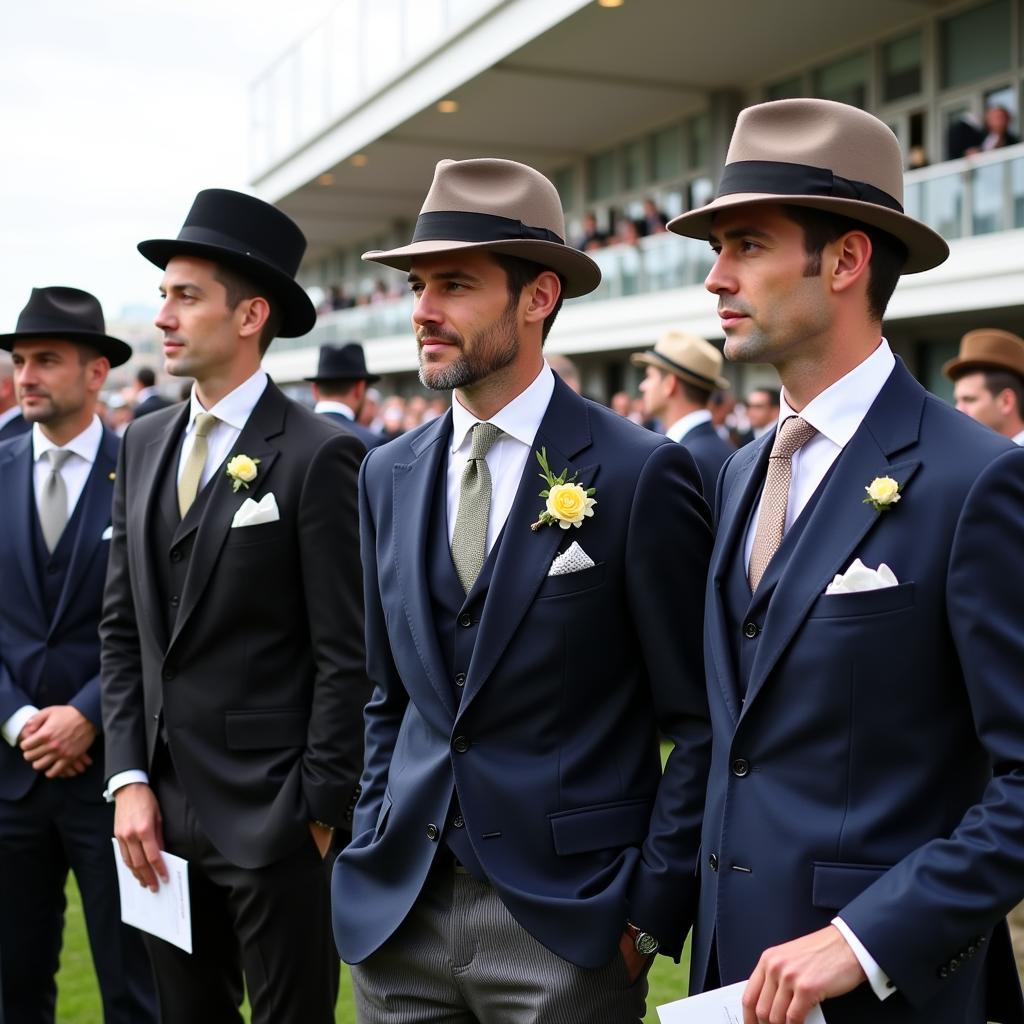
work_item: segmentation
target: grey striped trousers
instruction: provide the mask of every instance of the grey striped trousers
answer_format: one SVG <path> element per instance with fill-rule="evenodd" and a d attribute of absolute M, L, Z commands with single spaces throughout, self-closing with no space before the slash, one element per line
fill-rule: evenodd
<path fill-rule="evenodd" d="M 611 963 L 597 970 L 582 969 L 547 950 L 512 917 L 491 886 L 456 868 L 436 867 L 407 919 L 391 938 L 366 961 L 352 967 L 358 1024 L 638 1024 L 644 1015 L 647 990 L 646 973 L 631 985 L 624 961 L 617 949 Z"/>

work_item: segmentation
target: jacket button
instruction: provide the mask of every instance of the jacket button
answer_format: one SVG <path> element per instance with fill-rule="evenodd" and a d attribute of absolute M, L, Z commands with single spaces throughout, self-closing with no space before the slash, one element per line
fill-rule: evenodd
<path fill-rule="evenodd" d="M 431 823 L 426 826 L 426 835 L 429 841 L 437 841 L 439 835 L 439 831 L 436 825 Z"/>
<path fill-rule="evenodd" d="M 453 749 L 458 753 L 463 753 L 467 752 L 470 746 L 469 740 L 464 736 L 457 736 L 453 743 Z"/>
<path fill-rule="evenodd" d="M 717 872 L 718 870 L 719 863 L 717 855 L 715 853 L 711 853 L 708 858 L 708 864 L 711 870 Z"/>
<path fill-rule="evenodd" d="M 747 776 L 750 771 L 750 764 L 745 758 L 735 758 L 731 765 L 731 770 L 734 775 L 741 778 Z"/>
<path fill-rule="evenodd" d="M 938 977 L 943 980 L 947 978 L 949 974 L 948 968 L 944 965 L 938 969 Z"/>
<path fill-rule="evenodd" d="M 464 613 L 459 616 L 458 622 L 461 627 L 467 627 L 471 626 L 473 621 L 472 616 L 468 613 Z"/>
<path fill-rule="evenodd" d="M 172 562 L 176 563 L 181 561 L 183 556 L 179 550 L 176 549 L 171 552 L 170 558 Z"/>
<path fill-rule="evenodd" d="M 179 604 L 180 599 L 178 595 L 175 595 L 170 598 L 170 605 L 175 608 L 177 608 Z"/>
<path fill-rule="evenodd" d="M 159 713 L 153 713 L 151 718 L 155 721 L 159 721 Z"/>
<path fill-rule="evenodd" d="M 456 815 L 452 821 L 453 827 L 458 828 L 464 828 L 464 818 L 460 815 Z"/>
<path fill-rule="evenodd" d="M 172 681 L 175 677 L 175 672 L 172 667 L 168 667 L 163 670 L 162 677 L 164 681 Z"/>
<path fill-rule="evenodd" d="M 743 630 L 744 636 L 749 639 L 752 639 L 757 637 L 760 631 L 760 629 L 756 623 L 752 622 L 748 622 L 744 625 Z"/>
<path fill-rule="evenodd" d="M 460 672 L 455 675 L 454 680 L 456 686 L 461 687 L 465 685 L 466 679 L 466 674 Z"/>

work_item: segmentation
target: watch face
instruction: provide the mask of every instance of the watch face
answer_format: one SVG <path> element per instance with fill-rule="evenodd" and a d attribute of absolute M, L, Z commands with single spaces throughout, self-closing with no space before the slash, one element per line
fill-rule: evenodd
<path fill-rule="evenodd" d="M 638 953 L 642 955 L 651 955 L 657 952 L 659 947 L 659 942 L 655 937 L 645 932 L 640 932 L 635 939 L 635 948 Z"/>

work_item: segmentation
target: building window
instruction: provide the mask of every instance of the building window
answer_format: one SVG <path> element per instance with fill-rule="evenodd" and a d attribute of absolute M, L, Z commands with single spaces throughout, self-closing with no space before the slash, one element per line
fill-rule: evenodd
<path fill-rule="evenodd" d="M 803 97 L 806 91 L 803 85 L 803 81 L 800 75 L 774 84 L 767 87 L 765 91 L 765 98 L 769 101 Z"/>
<path fill-rule="evenodd" d="M 681 177 L 683 170 L 682 135 L 681 126 L 676 125 L 654 133 L 651 137 L 651 164 L 654 180 L 663 181 Z"/>
<path fill-rule="evenodd" d="M 638 140 L 626 144 L 622 148 L 622 163 L 624 180 L 623 185 L 626 190 L 634 190 L 642 187 L 649 179 L 647 164 L 647 148 L 642 140 Z"/>
<path fill-rule="evenodd" d="M 710 158 L 710 116 L 705 113 L 692 118 L 687 122 L 687 147 L 688 165 L 690 170 L 698 170 L 707 166 Z"/>
<path fill-rule="evenodd" d="M 886 43 L 882 48 L 883 68 L 883 92 L 884 100 L 889 102 L 915 95 L 922 90 L 922 38 L 919 32 Z"/>
<path fill-rule="evenodd" d="M 575 177 L 573 165 L 561 169 L 552 176 L 553 182 L 559 194 L 563 210 L 573 210 L 575 201 Z"/>
<path fill-rule="evenodd" d="M 864 108 L 867 103 L 867 74 L 868 64 L 866 54 L 862 52 L 842 59 L 815 72 L 814 77 L 814 91 L 816 96 Z"/>
<path fill-rule="evenodd" d="M 963 85 L 1006 70 L 1011 65 L 1011 19 L 1010 0 L 995 0 L 944 20 L 940 27 L 942 67 L 942 85 L 947 88 Z"/>
<path fill-rule="evenodd" d="M 589 159 L 587 163 L 587 192 L 590 201 L 607 199 L 616 193 L 615 154 L 614 150 L 597 154 Z"/>

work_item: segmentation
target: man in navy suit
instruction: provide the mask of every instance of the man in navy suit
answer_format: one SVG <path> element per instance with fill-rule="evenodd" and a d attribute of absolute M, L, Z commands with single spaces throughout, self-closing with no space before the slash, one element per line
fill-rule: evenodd
<path fill-rule="evenodd" d="M 366 455 L 360 489 L 369 674 L 376 690 L 366 712 L 366 762 L 351 843 L 336 863 L 333 884 L 334 931 L 343 958 L 352 965 L 360 1024 L 396 1021 L 634 1022 L 644 1015 L 646 965 L 656 949 L 678 958 L 690 923 L 709 735 L 700 654 L 701 606 L 711 532 L 693 461 L 685 450 L 574 394 L 544 363 L 541 344 L 564 296 L 582 295 L 597 286 L 600 272 L 587 256 L 566 246 L 561 206 L 554 186 L 535 170 L 507 160 L 441 161 L 409 247 L 365 256 L 409 272 L 423 384 L 454 391 L 452 411 Z M 658 734 L 676 744 L 662 776 Z M 555 482 L 540 482 L 539 454 Z"/>
<path fill-rule="evenodd" d="M 1024 627 L 1020 617 L 1019 582 L 1024 563 L 1024 453 L 926 392 L 893 354 L 880 332 L 884 310 L 900 274 L 928 270 L 949 255 L 944 239 L 902 212 L 901 152 L 892 131 L 864 111 L 829 101 L 800 99 L 757 105 L 739 115 L 716 200 L 672 222 L 677 232 L 709 240 L 717 257 L 705 285 L 717 297 L 728 359 L 774 364 L 784 385 L 778 431 L 740 450 L 725 466 L 718 491 L 716 541 L 707 593 L 706 657 L 714 750 L 703 829 L 700 899 L 691 961 L 694 990 L 750 978 L 743 997 L 745 1023 L 799 1024 L 819 1001 L 828 1023 L 975 1024 L 1024 1021 L 1021 994 L 1003 918 L 1024 895 Z"/>
<path fill-rule="evenodd" d="M 6 352 L 0 352 L 0 442 L 23 434 L 31 429 L 31 424 L 26 421 L 22 415 L 15 397 L 13 377 L 13 370 L 10 357 Z"/>
<path fill-rule="evenodd" d="M 362 425 L 358 421 L 367 387 L 371 383 L 378 381 L 380 377 L 367 371 L 363 347 L 354 341 L 340 346 L 325 345 L 320 347 L 317 374 L 304 379 L 312 383 L 316 413 L 327 416 L 344 429 L 356 435 L 368 450 L 385 443 L 386 439 L 378 433 Z"/>
<path fill-rule="evenodd" d="M 668 424 L 665 434 L 670 440 L 683 444 L 696 462 L 701 478 L 704 495 L 709 504 L 713 503 L 719 472 L 735 448 L 716 433 L 708 406 L 713 392 L 730 388 L 730 382 L 720 375 L 723 356 L 715 346 L 701 338 L 678 331 L 669 331 L 650 351 L 632 355 L 631 360 L 634 365 L 645 367 L 645 377 L 640 385 L 646 417 Z"/>
<path fill-rule="evenodd" d="M 73 870 L 81 894 L 107 1024 L 155 1021 L 155 1000 L 149 964 L 138 931 L 121 924 L 112 846 L 113 808 L 103 800 L 98 627 L 108 551 L 117 438 L 103 427 L 94 409 L 109 368 L 130 358 L 130 346 L 106 335 L 100 305 L 94 297 L 75 288 L 35 288 L 14 333 L 0 337 L 0 347 L 13 352 L 16 385 L 31 433 L 0 445 L 0 589 L 4 601 L 0 625 L 0 855 L 0 959 L 4 981 L 3 1002 L 8 1024 L 53 1024 L 67 872 Z"/>

